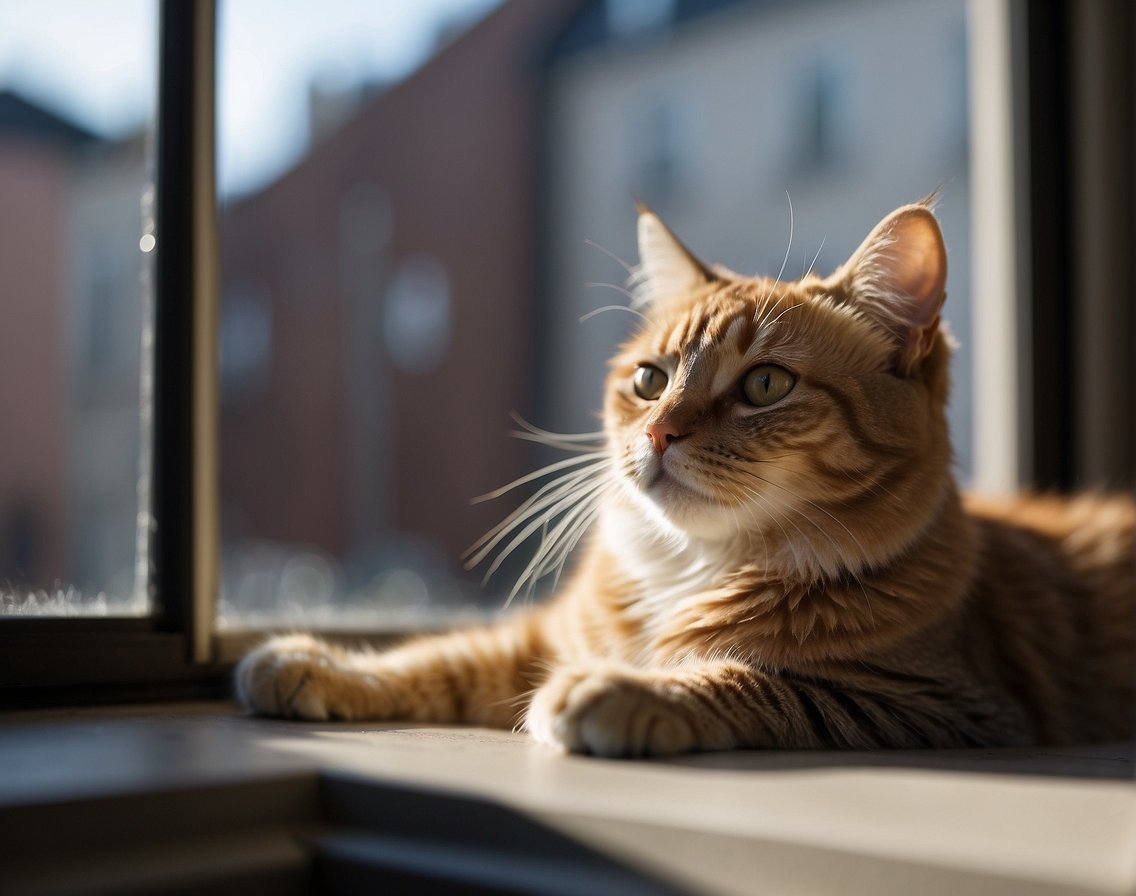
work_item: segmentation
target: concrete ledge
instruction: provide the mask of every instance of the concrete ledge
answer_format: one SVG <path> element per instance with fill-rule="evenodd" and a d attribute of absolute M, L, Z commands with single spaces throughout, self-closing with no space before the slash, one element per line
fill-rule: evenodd
<path fill-rule="evenodd" d="M 164 867 L 182 876 L 201 865 L 242 874 L 262 866 L 276 884 L 263 892 L 303 891 L 317 869 L 391 875 L 390 856 L 403 855 L 409 838 L 420 856 L 446 855 L 442 865 L 473 875 L 505 865 L 526 881 L 541 868 L 579 868 L 580 893 L 612 881 L 648 892 L 767 893 L 1062 893 L 1127 894 L 1136 890 L 1136 788 L 1130 744 L 1053 750 L 844 753 L 733 752 L 648 762 L 613 761 L 561 755 L 505 731 L 389 724 L 305 724 L 244 717 L 231 703 L 176 705 L 13 713 L 0 724 L 0 885 L 18 870 L 25 890 L 69 892 L 65 882 L 97 864 L 110 881 L 115 867 L 131 866 L 152 885 Z M 512 832 L 508 841 L 486 839 L 485 829 L 503 825 Z M 139 836 L 138 818 L 149 818 L 154 837 Z M 130 892 L 128 873 L 116 891 Z M 250 846 L 225 850 L 216 843 Z M 494 861 L 472 861 L 483 852 Z"/>

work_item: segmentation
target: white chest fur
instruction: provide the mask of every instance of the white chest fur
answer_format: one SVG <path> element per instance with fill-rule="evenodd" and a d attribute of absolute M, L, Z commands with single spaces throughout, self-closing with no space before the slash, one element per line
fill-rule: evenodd
<path fill-rule="evenodd" d="M 630 508 L 607 508 L 599 523 L 601 537 L 624 572 L 634 583 L 631 608 L 648 634 L 662 626 L 677 609 L 713 589 L 731 565 L 732 545 L 697 540 L 680 531 L 660 527 Z"/>

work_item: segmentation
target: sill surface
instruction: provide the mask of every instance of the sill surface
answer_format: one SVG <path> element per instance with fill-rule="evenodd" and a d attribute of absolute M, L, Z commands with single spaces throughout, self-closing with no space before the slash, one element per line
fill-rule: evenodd
<path fill-rule="evenodd" d="M 291 779 L 298 775 L 328 775 L 492 802 L 558 831 L 574 841 L 693 892 L 728 893 L 1129 893 L 1136 890 L 1136 790 L 1131 744 L 1052 750 L 845 753 L 827 752 L 741 752 L 698 755 L 663 761 L 617 761 L 561 755 L 506 731 L 397 724 L 308 724 L 245 717 L 232 703 L 201 703 L 20 712 L 0 719 L 0 811 L 72 801 Z"/>

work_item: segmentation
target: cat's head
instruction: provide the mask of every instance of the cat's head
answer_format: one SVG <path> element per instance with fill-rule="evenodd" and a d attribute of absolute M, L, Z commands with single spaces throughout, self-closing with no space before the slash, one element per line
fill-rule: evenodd
<path fill-rule="evenodd" d="M 786 561 L 832 574 L 881 562 L 928 519 L 949 480 L 950 451 L 945 419 L 949 338 L 939 321 L 946 281 L 946 253 L 939 227 L 926 202 L 901 207 L 880 222 L 846 263 L 827 278 L 811 274 L 796 282 L 744 276 L 698 261 L 651 211 L 641 207 L 638 224 L 640 263 L 635 295 L 645 322 L 612 361 L 605 397 L 605 432 L 623 498 L 651 526 L 693 539 L 720 540 L 750 535 Z"/>

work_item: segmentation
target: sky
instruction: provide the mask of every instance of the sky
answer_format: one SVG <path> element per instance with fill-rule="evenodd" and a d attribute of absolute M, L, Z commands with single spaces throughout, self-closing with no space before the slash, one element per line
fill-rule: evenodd
<path fill-rule="evenodd" d="M 308 84 L 345 87 L 361 82 L 398 80 L 427 59 L 441 27 L 478 20 L 500 0 L 221 0 L 219 12 L 218 117 L 218 168 L 222 194 L 247 191 L 272 178 L 294 159 L 306 141 Z M 13 89 L 103 136 L 111 138 L 130 134 L 149 120 L 155 99 L 157 0 L 1 0 L 0 5 L 0 89 Z"/>

